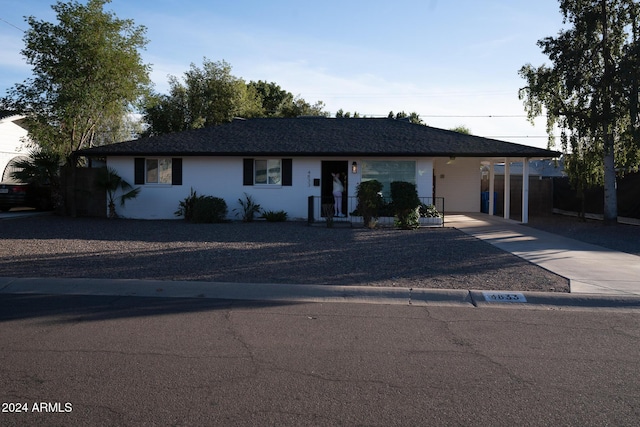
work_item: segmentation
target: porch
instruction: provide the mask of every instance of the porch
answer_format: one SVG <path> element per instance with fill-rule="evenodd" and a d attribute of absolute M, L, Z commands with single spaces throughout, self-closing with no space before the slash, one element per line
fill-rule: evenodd
<path fill-rule="evenodd" d="M 328 217 L 335 225 L 360 226 L 365 226 L 363 218 L 358 211 L 358 202 L 357 197 L 353 196 L 344 198 L 342 211 L 346 215 L 343 217 L 334 215 L 334 198 L 314 196 L 308 196 L 308 225 L 319 225 L 326 224 Z M 445 202 L 443 197 L 419 197 L 421 205 L 421 214 L 419 219 L 421 227 L 443 227 L 445 220 Z M 379 211 L 377 221 L 377 226 L 390 227 L 394 226 L 394 215 L 392 206 L 392 202 L 390 198 L 382 198 L 382 206 Z"/>

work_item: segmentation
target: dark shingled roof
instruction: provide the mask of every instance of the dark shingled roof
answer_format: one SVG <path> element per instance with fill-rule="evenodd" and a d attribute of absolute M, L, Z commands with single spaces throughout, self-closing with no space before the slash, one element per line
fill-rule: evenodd
<path fill-rule="evenodd" d="M 263 155 L 286 156 L 364 156 L 387 157 L 412 156 L 431 157 L 456 156 L 461 157 L 517 157 L 550 158 L 558 157 L 560 153 L 552 151 L 420 125 L 412 124 L 407 121 L 384 118 L 344 118 L 302 117 L 298 118 L 281 118 L 237 119 L 230 123 L 196 130 L 168 134 L 82 150 L 75 154 L 86 156 L 210 156 L 254 156 Z"/>

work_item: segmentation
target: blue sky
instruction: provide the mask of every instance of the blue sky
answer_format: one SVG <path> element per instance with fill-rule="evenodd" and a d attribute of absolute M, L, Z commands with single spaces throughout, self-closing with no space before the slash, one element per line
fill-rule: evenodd
<path fill-rule="evenodd" d="M 544 120 L 540 118 L 533 127 L 527 120 L 517 92 L 525 83 L 516 72 L 526 63 L 540 65 L 547 61 L 536 44 L 540 38 L 556 35 L 563 26 L 557 0 L 427 0 L 396 2 L 373 0 L 334 1 L 276 0 L 180 0 L 114 0 L 105 7 L 121 18 L 129 18 L 146 27 L 149 44 L 143 54 L 144 61 L 152 65 L 152 79 L 158 92 L 167 92 L 167 75 L 181 76 L 192 64 L 201 65 L 204 57 L 214 61 L 225 60 L 231 65 L 233 74 L 246 80 L 263 80 L 272 82 L 312 103 L 321 99 L 333 116 L 339 108 L 369 116 L 386 116 L 389 111 L 417 112 L 428 125 L 444 128 L 465 125 L 473 134 L 541 147 L 546 147 Z M 49 0 L 0 1 L 0 94 L 30 76 L 30 69 L 21 56 L 23 30 L 27 28 L 24 17 L 31 15 L 43 20 L 53 21 L 55 17 Z"/>

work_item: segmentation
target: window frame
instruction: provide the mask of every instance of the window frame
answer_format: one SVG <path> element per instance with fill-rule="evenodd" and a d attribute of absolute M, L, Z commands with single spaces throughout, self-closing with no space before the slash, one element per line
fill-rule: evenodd
<path fill-rule="evenodd" d="M 182 185 L 182 158 L 175 158 L 163 156 L 152 156 L 148 157 L 138 157 L 134 158 L 134 184 L 138 185 L 163 186 Z M 153 160 L 157 161 L 158 171 L 158 176 L 157 181 L 148 181 L 148 162 Z M 165 166 L 163 174 L 160 166 L 164 160 Z M 162 182 L 162 175 L 169 177 Z"/>
<path fill-rule="evenodd" d="M 264 158 L 262 159 L 254 159 L 254 166 L 253 183 L 255 186 L 266 187 L 282 187 L 282 159 L 276 158 Z M 265 177 L 264 181 L 258 181 L 258 174 L 264 171 Z M 264 162 L 264 168 L 258 166 L 258 162 Z M 272 175 L 271 169 L 275 170 L 277 168 L 278 172 Z M 274 182 L 270 182 L 271 179 Z"/>
<path fill-rule="evenodd" d="M 173 181 L 172 176 L 172 158 L 166 157 L 145 157 L 145 184 L 152 185 L 171 185 Z M 156 177 L 156 181 L 149 180 L 149 174 L 150 170 L 149 165 L 150 162 L 156 162 L 156 171 L 155 173 Z"/>
<path fill-rule="evenodd" d="M 243 185 L 259 188 L 279 188 L 292 186 L 293 176 L 292 177 L 293 159 L 289 158 L 261 157 L 263 158 L 243 158 Z M 269 162 L 274 162 L 279 161 L 280 170 L 279 177 L 279 182 L 268 183 L 268 170 L 270 169 Z M 259 182 L 256 180 L 258 171 L 257 162 L 266 162 L 266 166 L 267 182 Z M 259 170 L 265 170 L 263 167 Z"/>

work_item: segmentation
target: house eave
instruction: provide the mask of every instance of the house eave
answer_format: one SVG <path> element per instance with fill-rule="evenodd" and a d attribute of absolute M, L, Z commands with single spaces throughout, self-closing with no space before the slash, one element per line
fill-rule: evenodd
<path fill-rule="evenodd" d="M 215 152 L 201 151 L 187 152 L 183 151 L 177 152 L 166 151 L 148 152 L 135 152 L 131 151 L 123 152 L 108 152 L 94 151 L 85 154 L 81 151 L 76 155 L 90 157 L 198 157 L 263 157 L 267 156 L 282 157 L 304 157 L 308 158 L 315 157 L 349 158 L 356 157 L 372 157 L 387 158 L 410 157 L 426 157 L 430 158 L 445 157 L 476 158 L 518 158 L 541 159 L 551 159 L 559 157 L 560 153 L 551 152 L 547 155 L 542 155 L 538 152 L 504 153 L 492 153 L 488 152 L 470 153 L 446 152 L 423 153 L 411 152 L 383 152 L 379 153 L 363 152 L 328 152 L 306 153 L 282 151 L 264 152 Z"/>

